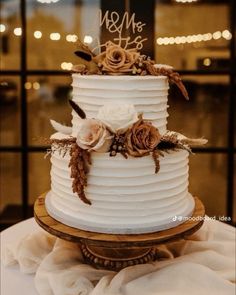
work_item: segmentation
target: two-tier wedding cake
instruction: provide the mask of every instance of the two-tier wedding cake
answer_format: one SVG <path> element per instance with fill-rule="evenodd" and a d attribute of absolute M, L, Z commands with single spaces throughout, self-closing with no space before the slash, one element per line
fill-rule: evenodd
<path fill-rule="evenodd" d="M 46 198 L 46 209 L 53 218 L 69 226 L 90 231 L 105 233 L 126 234 L 146 233 L 162 230 L 176 226 L 182 222 L 179 217 L 191 216 L 195 205 L 192 195 L 188 191 L 189 159 L 190 145 L 195 144 L 204 144 L 205 140 L 192 140 L 176 132 L 167 131 L 168 105 L 168 96 L 169 82 L 175 82 L 187 99 L 187 93 L 178 74 L 169 66 L 155 64 L 152 60 L 135 50 L 127 50 L 108 42 L 105 52 L 96 56 L 84 45 L 77 52 L 80 64 L 73 67 L 73 97 L 70 103 L 73 109 L 72 114 L 72 127 L 66 127 L 52 120 L 52 125 L 57 131 L 51 138 L 51 189 Z"/>

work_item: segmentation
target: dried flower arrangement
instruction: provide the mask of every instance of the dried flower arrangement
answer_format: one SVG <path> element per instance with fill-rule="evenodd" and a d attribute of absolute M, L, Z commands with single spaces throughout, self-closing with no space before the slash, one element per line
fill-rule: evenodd
<path fill-rule="evenodd" d="M 61 139 L 59 139 L 43 140 L 45 144 L 49 144 L 51 145 L 51 149 L 48 149 L 46 154 L 45 157 L 45 158 L 50 155 L 55 154 L 53 153 L 58 152 L 59 155 L 63 157 L 65 157 L 66 154 L 69 153 L 71 148 L 72 144 L 76 142 L 76 138 L 72 137 L 69 138 Z M 57 124 L 59 124 L 58 122 Z"/>
<path fill-rule="evenodd" d="M 160 64 L 156 64 L 151 58 L 145 55 L 141 55 L 136 48 L 125 49 L 116 44 L 110 42 L 110 41 L 106 43 L 106 47 L 105 51 L 101 52 L 100 54 L 96 55 L 91 51 L 89 47 L 85 45 L 81 42 L 78 42 L 78 50 L 74 52 L 78 56 L 79 61 L 78 65 L 73 66 L 72 71 L 84 75 L 89 75 L 93 74 L 102 75 L 141 75 L 139 76 L 150 75 L 158 76 L 162 75 L 167 76 L 170 82 L 176 84 L 186 99 L 190 99 L 189 98 L 187 91 L 183 83 L 179 74 L 173 70 L 174 69 L 170 66 Z"/>
<path fill-rule="evenodd" d="M 119 153 L 127 159 L 129 156 L 134 157 L 141 157 L 151 155 L 155 164 L 155 174 L 160 170 L 159 156 L 164 156 L 164 152 L 169 152 L 175 150 L 183 149 L 191 152 L 190 145 L 201 145 L 207 142 L 205 139 L 190 139 L 175 132 L 171 132 L 161 135 L 156 127 L 149 121 L 144 119 L 141 114 L 137 113 L 133 105 L 125 104 L 108 104 L 100 108 L 98 112 L 97 119 L 87 119 L 84 111 L 74 102 L 70 100 L 70 104 L 74 110 L 82 119 L 78 131 L 77 137 L 70 137 L 67 139 L 51 139 L 52 146 L 60 151 L 65 147 L 65 155 L 69 148 L 70 158 L 71 177 L 73 180 L 72 187 L 74 193 L 77 193 L 81 200 L 85 203 L 91 205 L 90 200 L 86 198 L 84 190 L 87 184 L 87 176 L 91 162 L 91 152 L 109 153 L 112 158 Z"/>

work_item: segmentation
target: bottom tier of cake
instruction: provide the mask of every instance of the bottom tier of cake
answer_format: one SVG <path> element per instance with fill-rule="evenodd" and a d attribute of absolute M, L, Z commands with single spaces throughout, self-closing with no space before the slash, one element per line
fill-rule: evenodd
<path fill-rule="evenodd" d="M 70 157 L 67 153 L 63 158 L 57 151 L 52 155 L 51 160 L 52 164 L 51 175 L 52 184 L 51 189 L 46 198 L 46 208 L 49 214 L 57 220 L 69 226 L 89 231 L 104 233 L 123 234 L 138 234 L 159 231 L 174 227 L 185 221 L 185 217 L 191 216 L 194 209 L 194 199 L 188 191 L 188 152 L 184 151 L 171 152 L 160 158 L 160 171 L 156 174 L 154 173 L 155 167 L 151 156 L 125 159 L 120 155 L 111 158 L 108 154 L 92 153 L 92 165 L 88 177 L 88 185 L 85 192 L 87 198 L 91 200 L 92 205 L 88 205 L 82 202 L 77 195 L 72 192 L 72 182 L 69 165 Z"/>
<path fill-rule="evenodd" d="M 69 226 L 80 229 L 88 231 L 111 234 L 138 234 L 155 232 L 171 228 L 177 226 L 185 221 L 186 221 L 186 217 L 190 217 L 194 209 L 194 205 L 195 205 L 193 197 L 189 194 L 185 199 L 184 204 L 182 203 L 180 208 L 176 208 L 175 212 L 164 213 L 153 216 L 152 221 L 146 221 L 146 219 L 141 216 L 137 218 L 136 222 L 133 222 L 129 224 L 121 217 L 119 219 L 119 223 L 115 221 L 111 224 L 110 220 L 106 222 L 107 219 L 104 216 L 104 222 L 96 222 L 96 217 L 94 221 L 91 221 L 88 216 L 88 219 L 82 218 L 85 216 L 80 216 L 73 207 L 65 209 L 53 196 L 52 192 L 49 192 L 46 197 L 46 207 L 49 215 L 60 222 Z"/>

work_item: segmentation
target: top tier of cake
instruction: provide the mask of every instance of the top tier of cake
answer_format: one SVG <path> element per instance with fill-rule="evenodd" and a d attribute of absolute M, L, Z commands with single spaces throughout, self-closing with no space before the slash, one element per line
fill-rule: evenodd
<path fill-rule="evenodd" d="M 98 109 L 104 105 L 108 104 L 125 103 L 134 105 L 137 111 L 143 114 L 144 119 L 147 119 L 153 123 L 158 129 L 161 134 L 165 133 L 166 129 L 168 113 L 167 112 L 167 100 L 169 86 L 167 77 L 163 76 L 128 76 L 124 75 L 118 76 L 96 75 L 88 75 L 72 74 L 73 82 L 72 84 L 73 88 L 73 101 L 79 105 L 85 112 L 88 118 L 96 118 L 97 116 Z M 73 118 L 72 121 L 73 130 L 72 135 L 76 136 L 80 119 L 74 111 L 72 113 Z"/>

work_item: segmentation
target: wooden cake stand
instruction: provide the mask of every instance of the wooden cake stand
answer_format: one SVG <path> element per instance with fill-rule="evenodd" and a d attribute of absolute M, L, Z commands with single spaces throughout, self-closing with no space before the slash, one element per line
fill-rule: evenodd
<path fill-rule="evenodd" d="M 198 230 L 203 224 L 205 213 L 204 207 L 201 201 L 197 198 L 195 198 L 195 208 L 191 219 L 186 221 L 178 226 L 170 229 L 146 234 L 108 234 L 98 233 L 77 229 L 63 224 L 49 216 L 45 207 L 45 193 L 36 200 L 34 207 L 34 215 L 37 222 L 42 228 L 51 234 L 68 241 L 78 243 L 79 246 L 87 263 L 91 264 L 99 268 L 103 268 L 115 270 L 119 270 L 125 267 L 132 265 L 145 263 L 156 260 L 158 256 L 158 250 L 155 246 L 185 238 Z"/>

